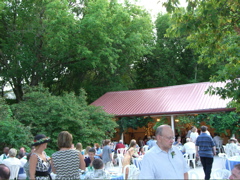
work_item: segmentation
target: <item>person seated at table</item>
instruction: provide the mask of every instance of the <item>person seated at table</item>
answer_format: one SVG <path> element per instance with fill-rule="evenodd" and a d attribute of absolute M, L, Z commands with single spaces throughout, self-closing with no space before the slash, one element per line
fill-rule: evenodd
<path fill-rule="evenodd" d="M 89 147 L 88 145 L 85 149 L 84 153 L 84 157 L 87 157 L 88 155 L 89 149 L 91 149 L 90 145 Z"/>
<path fill-rule="evenodd" d="M 123 148 L 125 148 L 125 145 L 123 144 L 123 140 L 119 140 L 119 142 L 116 146 L 115 149 L 115 153 L 117 153 L 117 150 Z"/>
<path fill-rule="evenodd" d="M 197 152 L 196 151 L 195 143 L 191 142 L 190 138 L 187 138 L 186 141 L 187 142 L 183 145 L 182 152 L 184 152 L 188 154 L 192 154 Z"/>
<path fill-rule="evenodd" d="M 81 143 L 77 143 L 76 146 L 76 150 L 77 150 L 83 155 L 84 154 L 83 150 L 82 145 Z"/>
<path fill-rule="evenodd" d="M 236 139 L 232 138 L 228 141 L 230 142 L 226 145 L 228 149 L 229 148 L 237 149 L 237 146 L 236 141 L 237 143 Z"/>
<path fill-rule="evenodd" d="M 180 135 L 179 137 L 178 135 L 177 141 L 176 141 L 172 144 L 175 146 L 182 146 L 181 139 Z"/>
<path fill-rule="evenodd" d="M 17 151 L 17 150 L 13 148 L 12 147 L 9 151 L 9 158 L 3 160 L 2 163 L 3 164 L 4 164 L 10 168 L 15 165 L 19 166 L 19 168 L 20 168 L 22 164 L 21 165 L 21 161 L 17 158 L 16 159 Z"/>
<path fill-rule="evenodd" d="M 9 156 L 9 147 L 4 147 L 3 152 L 3 153 L 0 157 L 0 164 L 1 164 L 3 160 L 8 158 Z"/>
<path fill-rule="evenodd" d="M 25 154 L 27 154 L 23 152 L 25 151 L 20 151 L 18 155 L 18 159 L 19 159 L 21 163 L 21 167 L 20 167 L 18 175 L 18 179 L 26 179 L 26 173 L 24 171 L 24 166 L 27 162 L 27 158 Z"/>
<path fill-rule="evenodd" d="M 89 149 L 88 154 L 88 158 L 87 156 L 84 160 L 87 168 L 88 167 L 90 167 L 88 166 L 92 167 L 92 163 L 95 158 L 94 155 L 95 157 L 96 150 L 94 148 L 90 148 L 92 149 Z"/>
<path fill-rule="evenodd" d="M 101 149 L 99 144 L 97 142 L 96 144 L 95 142 L 94 147 L 96 151 L 96 154 L 97 156 L 101 154 L 102 153 L 102 149 Z"/>
<path fill-rule="evenodd" d="M 138 154 L 141 156 L 145 155 L 145 152 L 143 146 L 141 146 L 139 150 Z"/>
<path fill-rule="evenodd" d="M 94 159 L 92 163 L 92 165 L 94 169 L 94 171 L 91 171 L 87 172 L 87 173 L 84 178 L 85 179 L 110 179 L 110 174 L 103 170 L 104 165 L 102 160 L 100 159 Z"/>

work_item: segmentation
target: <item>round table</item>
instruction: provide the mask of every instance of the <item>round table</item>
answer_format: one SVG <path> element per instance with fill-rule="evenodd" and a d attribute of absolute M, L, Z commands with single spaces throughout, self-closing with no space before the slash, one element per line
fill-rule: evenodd
<path fill-rule="evenodd" d="M 231 171 L 234 167 L 236 164 L 240 164 L 240 156 L 232 156 L 234 157 L 227 158 L 226 161 L 225 165 L 226 169 L 230 170 Z"/>

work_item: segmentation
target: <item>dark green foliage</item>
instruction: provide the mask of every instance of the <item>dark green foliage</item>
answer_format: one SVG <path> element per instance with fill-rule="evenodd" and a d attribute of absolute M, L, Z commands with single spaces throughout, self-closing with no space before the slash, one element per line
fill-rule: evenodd
<path fill-rule="evenodd" d="M 119 124 L 120 133 L 124 132 L 125 131 L 129 128 L 136 129 L 140 127 L 140 128 L 144 126 L 147 127 L 147 126 L 149 122 L 153 122 L 154 120 L 150 117 L 145 117 L 141 116 L 141 117 L 132 116 L 130 117 L 121 117 L 117 122 L 118 126 Z"/>
<path fill-rule="evenodd" d="M 165 125 L 163 124 L 168 124 L 168 119 L 165 117 L 161 117 L 160 121 L 156 122 L 156 123 L 153 127 L 154 130 L 156 130 L 158 126 Z"/>
<path fill-rule="evenodd" d="M 197 82 L 208 81 L 211 74 L 213 74 L 217 68 L 209 68 L 205 65 L 198 65 L 197 60 L 198 56 L 194 54 L 194 51 L 188 47 L 189 45 L 186 34 L 176 38 L 174 37 L 166 37 L 167 30 L 172 24 L 171 20 L 171 16 L 168 14 L 163 15 L 159 14 L 156 21 L 157 37 L 155 47 L 151 54 L 144 57 L 141 61 L 137 62 L 135 67 L 136 71 L 136 84 L 137 88 L 142 88 L 159 87 Z"/>
<path fill-rule="evenodd" d="M 200 114 L 196 116 L 181 116 L 177 117 L 179 120 L 177 128 L 179 129 L 181 128 L 185 128 L 186 124 L 189 124 L 189 126 L 195 126 L 198 128 L 202 127 L 201 126 L 200 123 L 203 122 L 204 122 L 212 128 L 218 133 L 222 133 L 227 134 L 227 130 L 230 130 L 230 133 L 233 134 L 239 134 L 240 118 L 240 114 L 235 112 L 222 112 L 222 113 L 202 114 Z"/>
<path fill-rule="evenodd" d="M 13 114 L 23 125 L 31 127 L 31 131 L 34 136 L 37 134 L 42 133 L 52 138 L 52 141 L 49 145 L 49 147 L 56 150 L 57 144 L 57 138 L 58 134 L 62 131 L 69 131 L 73 135 L 74 143 L 81 142 L 83 146 L 90 145 L 96 142 L 101 142 L 103 139 L 112 137 L 115 132 L 117 125 L 114 121 L 113 116 L 106 113 L 100 108 L 95 107 L 87 105 L 85 93 L 82 89 L 79 96 L 75 96 L 74 93 L 65 94 L 62 96 L 55 96 L 50 94 L 49 91 L 41 86 L 38 87 L 30 88 L 24 97 L 24 101 L 14 105 L 12 105 Z"/>
<path fill-rule="evenodd" d="M 25 126 L 16 119 L 14 118 L 11 110 L 9 104 L 8 106 L 4 100 L 5 99 L 0 98 L 0 143 L 1 141 L 0 146 L 1 151 L 5 146 L 13 147 L 17 149 L 28 144 L 32 141 L 33 138 L 31 132 L 30 133 L 30 128 L 29 126 Z"/>

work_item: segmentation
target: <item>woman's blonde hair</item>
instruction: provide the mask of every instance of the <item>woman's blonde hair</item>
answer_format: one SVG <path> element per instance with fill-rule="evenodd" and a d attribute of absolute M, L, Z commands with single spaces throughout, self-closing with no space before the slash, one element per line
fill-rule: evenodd
<path fill-rule="evenodd" d="M 84 153 L 86 156 L 91 148 L 90 146 L 87 146 Z"/>
<path fill-rule="evenodd" d="M 77 143 L 76 146 L 76 150 L 79 150 L 81 153 L 82 149 L 82 144 L 81 143 Z"/>
<path fill-rule="evenodd" d="M 129 149 L 134 146 L 137 145 L 135 138 L 134 140 L 133 138 L 130 142 L 129 146 L 128 150 Z"/>
<path fill-rule="evenodd" d="M 58 138 L 58 147 L 61 148 L 71 148 L 72 146 L 72 141 L 73 139 L 71 134 L 67 131 L 63 131 L 59 133 Z"/>

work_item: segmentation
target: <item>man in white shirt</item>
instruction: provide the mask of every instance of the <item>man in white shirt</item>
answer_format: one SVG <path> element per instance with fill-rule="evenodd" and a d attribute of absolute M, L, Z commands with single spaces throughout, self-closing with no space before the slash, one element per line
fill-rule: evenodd
<path fill-rule="evenodd" d="M 2 163 L 3 164 L 4 164 L 10 168 L 11 169 L 10 167 L 13 165 L 19 165 L 19 169 L 21 167 L 21 163 L 19 159 L 17 157 L 16 159 L 17 151 L 17 150 L 13 148 L 12 147 L 9 151 L 9 158 L 3 160 Z"/>
<path fill-rule="evenodd" d="M 149 150 L 144 156 L 142 162 L 141 171 L 139 177 L 139 179 L 188 179 L 188 172 L 189 168 L 180 150 L 176 147 L 172 147 L 175 138 L 174 137 L 173 132 L 170 126 L 168 125 L 162 125 L 157 128 L 156 133 L 156 137 L 157 141 L 156 145 Z"/>
<path fill-rule="evenodd" d="M 219 145 L 221 140 L 222 140 L 220 136 L 219 137 L 217 133 L 214 133 L 214 135 L 213 140 L 216 146 L 218 146 Z"/>
<path fill-rule="evenodd" d="M 194 145 L 193 141 L 192 143 L 189 137 L 188 139 L 187 137 L 186 142 L 183 147 L 182 151 L 187 153 L 188 154 L 196 153 L 195 143 Z"/>
<path fill-rule="evenodd" d="M 9 156 L 8 155 L 9 151 L 9 147 L 5 147 L 3 151 L 4 152 L 0 157 L 0 164 L 1 164 L 3 160 L 8 158 Z"/>

